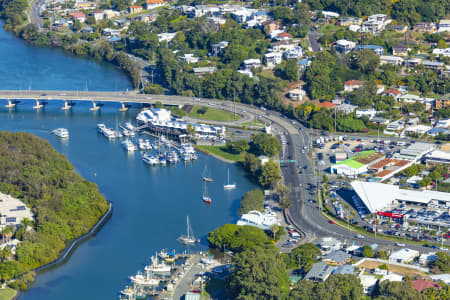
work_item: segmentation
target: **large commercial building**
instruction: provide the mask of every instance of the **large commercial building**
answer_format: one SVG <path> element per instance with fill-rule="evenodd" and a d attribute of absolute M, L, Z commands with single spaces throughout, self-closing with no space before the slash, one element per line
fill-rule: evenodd
<path fill-rule="evenodd" d="M 399 186 L 374 182 L 353 181 L 351 185 L 354 190 L 363 203 L 371 213 L 376 213 L 391 209 L 399 204 L 416 205 L 427 207 L 431 205 L 437 205 L 450 207 L 450 193 L 425 190 L 421 191 L 413 190 L 400 189 Z"/>

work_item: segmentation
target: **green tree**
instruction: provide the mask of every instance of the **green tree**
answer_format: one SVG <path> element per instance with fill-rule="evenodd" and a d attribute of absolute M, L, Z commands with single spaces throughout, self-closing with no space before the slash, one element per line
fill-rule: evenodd
<path fill-rule="evenodd" d="M 261 174 L 259 177 L 259 182 L 263 187 L 268 188 L 273 188 L 277 185 L 281 178 L 281 173 L 280 168 L 278 164 L 272 160 L 267 161 L 262 167 Z"/>
<path fill-rule="evenodd" d="M 281 151 L 281 145 L 276 137 L 270 135 L 265 133 L 260 133 L 254 137 L 252 142 L 253 152 L 258 154 L 261 155 L 266 155 L 270 157 L 271 157 L 277 154 Z"/>
<path fill-rule="evenodd" d="M 258 189 L 254 189 L 244 194 L 244 195 L 241 201 L 239 211 L 238 209 L 238 214 L 241 215 L 248 213 L 250 211 L 254 210 L 262 212 L 264 211 L 264 196 L 262 190 Z"/>
<path fill-rule="evenodd" d="M 437 259 L 432 264 L 433 268 L 434 266 L 437 267 L 440 271 L 441 272 L 446 273 L 450 272 L 450 256 L 448 253 L 444 252 L 438 252 L 437 254 L 436 252 Z"/>
<path fill-rule="evenodd" d="M 147 84 L 144 88 L 143 90 L 145 94 L 163 94 L 164 92 L 163 87 L 161 85 L 157 84 Z"/>
<path fill-rule="evenodd" d="M 256 248 L 249 249 L 237 254 L 233 259 L 233 263 L 235 270 L 227 280 L 227 293 L 231 299 L 282 299 L 289 291 L 289 279 L 286 272 L 284 263 L 278 250 L 273 248 L 269 249 Z"/>
<path fill-rule="evenodd" d="M 245 170 L 250 173 L 254 176 L 258 176 L 257 175 L 261 169 L 261 163 L 259 159 L 253 154 L 249 153 L 247 153 L 244 158 L 244 160 L 243 165 Z"/>
<path fill-rule="evenodd" d="M 290 81 L 297 81 L 298 79 L 298 71 L 297 67 L 296 60 L 288 60 L 286 64 L 285 71 L 286 79 Z"/>
<path fill-rule="evenodd" d="M 374 257 L 374 253 L 371 247 L 367 245 L 366 244 L 363 248 L 362 255 L 364 257 L 372 258 Z"/>
<path fill-rule="evenodd" d="M 315 245 L 311 243 L 307 243 L 294 248 L 286 257 L 286 263 L 289 268 L 298 268 L 303 269 L 304 272 L 308 272 L 317 259 L 321 256 L 321 252 L 319 248 Z"/>

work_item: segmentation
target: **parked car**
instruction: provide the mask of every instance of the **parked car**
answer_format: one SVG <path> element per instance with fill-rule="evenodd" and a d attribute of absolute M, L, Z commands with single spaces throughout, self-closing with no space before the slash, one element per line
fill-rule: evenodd
<path fill-rule="evenodd" d="M 335 222 L 334 221 L 330 219 L 330 220 L 327 221 L 331 224 L 335 224 Z"/>

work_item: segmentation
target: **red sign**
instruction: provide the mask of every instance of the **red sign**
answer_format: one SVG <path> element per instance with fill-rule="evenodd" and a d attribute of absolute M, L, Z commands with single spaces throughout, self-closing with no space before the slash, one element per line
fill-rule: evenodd
<path fill-rule="evenodd" d="M 402 214 L 386 212 L 377 212 L 377 215 L 383 216 L 391 218 L 402 218 L 405 216 Z"/>

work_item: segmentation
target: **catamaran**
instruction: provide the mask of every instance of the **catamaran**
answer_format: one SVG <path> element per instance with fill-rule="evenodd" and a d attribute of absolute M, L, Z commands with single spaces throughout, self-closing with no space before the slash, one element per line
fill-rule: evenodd
<path fill-rule="evenodd" d="M 195 238 L 189 221 L 189 216 L 187 216 L 187 235 L 181 235 L 178 239 L 179 242 L 186 245 L 192 245 L 199 241 L 199 240 Z"/>
<path fill-rule="evenodd" d="M 227 184 L 224 185 L 224 189 L 227 190 L 235 189 L 236 188 L 236 184 L 232 183 L 234 184 L 230 184 L 230 180 L 229 169 L 228 167 L 228 177 Z"/>
<path fill-rule="evenodd" d="M 206 182 L 204 182 L 204 189 L 202 197 L 202 200 L 206 203 L 210 204 L 212 203 L 212 199 L 207 195 L 207 191 Z"/>
<path fill-rule="evenodd" d="M 206 174 L 207 168 L 206 164 L 202 175 L 202 177 L 203 181 L 208 182 L 213 182 L 213 179 L 212 178 L 207 176 Z"/>

